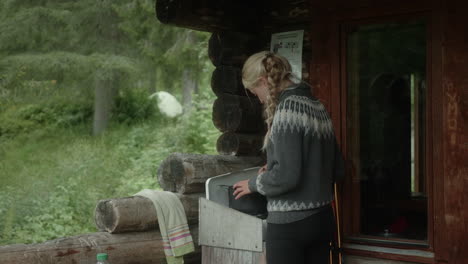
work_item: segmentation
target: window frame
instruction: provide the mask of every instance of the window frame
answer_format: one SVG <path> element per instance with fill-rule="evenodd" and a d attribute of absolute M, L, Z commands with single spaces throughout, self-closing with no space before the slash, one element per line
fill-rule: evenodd
<path fill-rule="evenodd" d="M 432 119 L 432 106 L 433 102 L 432 91 L 432 29 L 430 12 L 425 11 L 401 15 L 387 15 L 382 17 L 365 19 L 353 17 L 340 17 L 336 19 L 338 30 L 339 55 L 335 57 L 336 67 L 339 72 L 334 76 L 339 78 L 338 92 L 331 92 L 339 96 L 340 123 L 339 132 L 342 151 L 347 161 L 347 177 L 339 187 L 341 195 L 340 200 L 342 215 L 340 219 L 344 243 L 349 245 L 356 244 L 386 248 L 394 248 L 434 252 L 434 193 L 433 186 L 434 178 L 432 165 L 434 160 L 434 155 L 432 151 L 433 130 Z M 407 23 L 415 20 L 424 20 L 426 27 L 426 98 L 425 112 L 426 118 L 424 142 L 418 142 L 425 145 L 425 161 L 427 204 L 427 241 L 406 239 L 389 238 L 369 236 L 358 234 L 360 229 L 360 199 L 359 180 L 353 170 L 353 166 L 347 157 L 348 153 L 347 134 L 347 90 L 348 86 L 347 65 L 347 37 L 353 28 L 364 25 L 389 23 Z M 418 255 L 401 257 L 383 252 L 379 253 L 362 251 L 345 247 L 345 252 L 368 256 L 377 255 L 386 258 L 413 261 L 423 263 L 432 263 L 433 259 L 422 257 Z"/>

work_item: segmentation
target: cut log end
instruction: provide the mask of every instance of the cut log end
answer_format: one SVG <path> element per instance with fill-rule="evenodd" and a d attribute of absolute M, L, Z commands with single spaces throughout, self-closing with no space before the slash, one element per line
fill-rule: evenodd
<path fill-rule="evenodd" d="M 105 231 L 111 233 L 119 233 L 154 230 L 158 228 L 158 221 L 156 211 L 151 200 L 145 197 L 139 196 L 132 196 L 130 197 L 117 198 L 99 201 L 95 210 L 95 221 L 97 228 L 101 231 Z M 201 192 L 200 194 L 184 195 L 177 194 L 184 208 L 188 222 L 191 224 L 198 222 L 198 199 L 205 195 Z"/>
<path fill-rule="evenodd" d="M 263 135 L 259 134 L 242 134 L 230 132 L 226 132 L 219 137 L 217 141 L 217 150 L 219 154 L 226 155 L 247 156 L 260 155 L 263 141 Z"/>

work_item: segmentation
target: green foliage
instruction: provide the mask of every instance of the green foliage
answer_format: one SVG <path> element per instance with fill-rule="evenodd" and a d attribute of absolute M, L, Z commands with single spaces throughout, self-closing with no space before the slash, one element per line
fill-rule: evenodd
<path fill-rule="evenodd" d="M 23 86 L 25 81 L 32 80 L 40 81 L 49 80 L 54 80 L 59 83 L 77 83 L 90 86 L 96 79 L 101 80 L 113 79 L 115 75 L 119 76 L 123 81 L 138 73 L 138 66 L 132 58 L 110 54 L 99 54 L 83 55 L 67 52 L 54 52 L 38 54 L 31 54 L 25 53 L 18 55 L 8 56 L 0 60 L 0 69 L 4 74 L 1 87 L 10 90 L 14 88 L 19 89 Z"/>
<path fill-rule="evenodd" d="M 28 105 L 18 111 L 18 116 L 20 119 L 32 121 L 36 123 L 59 126 L 73 126 L 79 124 L 85 123 L 85 121 L 89 121 L 92 114 L 92 108 L 91 104 L 84 102 L 51 101 L 44 104 L 34 105 Z"/>
<path fill-rule="evenodd" d="M 211 123 L 211 106 L 215 96 L 208 89 L 207 79 L 212 71 L 206 54 L 208 34 L 161 25 L 154 17 L 154 0 L 125 1 L 121 0 L 84 1 L 60 0 L 0 0 L 0 132 L 0 244 L 30 243 L 95 231 L 93 220 L 94 208 L 98 200 L 131 195 L 144 188 L 159 188 L 156 177 L 159 164 L 172 152 L 215 153 L 215 142 L 219 134 Z M 193 110 L 175 119 L 163 117 L 148 98 L 147 91 L 155 88 L 180 95 L 182 71 L 190 69 L 202 88 L 200 95 L 194 96 Z M 102 82 L 111 83 L 117 93 L 109 129 L 97 137 L 90 136 L 95 89 Z"/>
<path fill-rule="evenodd" d="M 155 101 L 150 99 L 147 91 L 144 91 L 140 89 L 125 89 L 120 91 L 116 98 L 115 102 L 115 106 L 113 112 L 114 119 L 120 123 L 130 124 L 143 121 L 155 116 L 159 113 L 156 107 Z"/>
<path fill-rule="evenodd" d="M 18 120 L 14 118 L 8 117 L 4 117 L 0 118 L 0 140 L 1 140 L 8 137 L 12 137 L 18 134 L 25 133 L 26 133 L 33 130 L 38 127 L 37 126 L 34 122 L 25 120 Z"/>
<path fill-rule="evenodd" d="M 45 194 L 45 198 L 42 197 L 29 201 L 30 205 L 23 205 L 23 211 L 27 208 L 33 208 L 32 213 L 31 211 L 21 219 L 22 225 L 12 225 L 11 221 L 15 212 L 18 208 L 15 206 L 9 208 L 9 215 L 6 217 L 10 224 L 4 226 L 5 232 L 6 238 L 15 243 L 36 243 L 44 240 L 56 238 L 59 234 L 77 234 L 95 231 L 89 225 L 90 220 L 79 216 L 79 212 L 84 213 L 89 216 L 92 204 L 90 199 L 93 193 L 88 192 L 82 192 L 77 185 L 80 184 L 75 178 L 71 178 L 62 185 L 56 186 L 49 194 Z M 24 197 L 17 198 L 26 202 Z M 20 220 L 16 217 L 15 221 Z"/>
<path fill-rule="evenodd" d="M 214 94 L 210 91 L 202 91 L 202 93 L 194 95 L 193 102 L 194 102 L 190 113 L 181 117 L 180 129 L 181 133 L 179 137 L 184 141 L 186 152 L 191 153 L 206 153 L 213 154 L 217 152 L 214 145 L 220 134 L 217 130 L 213 129 L 214 126 L 211 120 L 212 113 L 211 104 L 206 102 L 213 102 L 215 98 Z"/>
<path fill-rule="evenodd" d="M 90 121 L 92 114 L 92 104 L 88 101 L 72 101 L 63 99 L 61 100 L 53 100 L 32 104 L 11 105 L 11 107 L 3 109 L 5 110 L 0 112 L 0 138 L 5 137 L 12 137 L 24 133 L 30 132 L 41 127 L 70 127 L 86 123 Z"/>
<path fill-rule="evenodd" d="M 54 126 L 47 128 L 47 121 L 43 123 L 27 120 L 35 125 L 27 134 L 18 134 L 0 143 L 0 220 L 0 244 L 27 243 L 40 242 L 51 239 L 96 231 L 93 221 L 94 209 L 98 200 L 132 195 L 144 188 L 159 189 L 156 173 L 161 162 L 173 152 L 197 153 L 215 154 L 215 140 L 220 134 L 214 127 L 211 120 L 211 106 L 215 97 L 209 90 L 203 90 L 199 95 L 195 96 L 193 110 L 182 117 L 171 119 L 154 116 L 139 122 L 121 123 L 114 122 L 104 134 L 98 137 L 88 136 L 89 127 L 83 124 L 78 124 L 72 127 Z M 49 120 L 48 118 L 41 119 L 46 111 L 39 110 L 39 106 L 28 106 L 19 111 L 9 108 L 19 116 L 42 120 Z"/>

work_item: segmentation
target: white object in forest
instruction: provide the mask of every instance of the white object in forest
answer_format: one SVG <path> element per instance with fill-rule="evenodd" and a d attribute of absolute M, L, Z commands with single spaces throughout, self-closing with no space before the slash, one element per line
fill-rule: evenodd
<path fill-rule="evenodd" d="M 175 97 L 171 94 L 167 92 L 163 91 L 159 91 L 149 96 L 151 97 L 149 98 L 156 98 L 157 100 L 159 110 L 164 114 L 169 117 L 174 117 L 178 115 L 182 114 L 183 110 L 182 106 Z"/>

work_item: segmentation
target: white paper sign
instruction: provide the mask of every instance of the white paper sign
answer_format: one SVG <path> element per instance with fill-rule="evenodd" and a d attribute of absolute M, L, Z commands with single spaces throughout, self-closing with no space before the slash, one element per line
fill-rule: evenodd
<path fill-rule="evenodd" d="M 271 40 L 270 51 L 281 55 L 288 59 L 292 67 L 292 70 L 295 76 L 302 80 L 302 58 L 303 40 L 304 30 L 298 30 L 296 31 L 292 31 L 272 34 Z"/>

